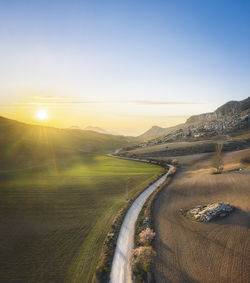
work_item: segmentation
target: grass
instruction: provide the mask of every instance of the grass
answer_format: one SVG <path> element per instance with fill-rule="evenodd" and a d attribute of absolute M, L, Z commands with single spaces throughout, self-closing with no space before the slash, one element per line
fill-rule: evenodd
<path fill-rule="evenodd" d="M 130 178 L 129 187 L 129 198 L 140 191 L 158 175 L 162 172 L 162 168 L 147 164 L 122 160 L 95 154 L 83 154 L 72 158 L 50 163 L 46 166 L 17 171 L 1 172 L 0 177 L 0 272 L 0 282 L 91 282 L 106 234 L 110 229 L 113 219 L 126 200 L 125 184 L 128 177 Z"/>

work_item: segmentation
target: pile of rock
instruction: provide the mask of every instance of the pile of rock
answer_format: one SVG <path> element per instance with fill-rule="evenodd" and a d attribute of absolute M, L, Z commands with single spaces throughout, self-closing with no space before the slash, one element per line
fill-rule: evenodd
<path fill-rule="evenodd" d="M 220 202 L 219 203 L 215 203 L 207 205 L 201 205 L 194 207 L 196 208 L 191 209 L 186 212 L 186 216 L 191 218 L 199 222 L 208 222 L 213 219 L 217 217 L 224 217 L 231 213 L 233 211 L 233 207 L 228 203 Z"/>

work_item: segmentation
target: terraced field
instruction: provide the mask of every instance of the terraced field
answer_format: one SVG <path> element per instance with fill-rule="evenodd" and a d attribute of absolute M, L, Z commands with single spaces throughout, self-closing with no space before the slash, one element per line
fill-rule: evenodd
<path fill-rule="evenodd" d="M 158 175 L 162 172 L 161 168 L 148 164 L 117 159 L 100 155 L 86 154 L 67 162 L 56 163 L 52 166 L 7 172 L 0 172 L 0 252 L 0 282 L 90 282 L 96 266 L 104 239 L 118 210 L 126 203 L 126 192 L 125 185 L 129 176 L 129 196 L 131 197 L 143 188 Z"/>
<path fill-rule="evenodd" d="M 224 154 L 224 160 L 225 168 L 228 172 L 218 175 L 211 175 L 212 156 L 207 154 L 199 155 L 192 155 L 179 158 L 182 166 L 171 185 L 161 192 L 155 204 L 154 211 L 154 216 L 156 224 L 156 239 L 155 246 L 157 253 L 155 265 L 155 272 L 156 282 L 250 282 L 250 245 L 249 241 L 250 235 L 250 171 L 248 167 L 240 162 L 241 158 L 250 155 L 250 149 Z M 190 208 L 200 204 L 206 204 L 220 201 L 227 201 L 237 208 L 230 216 L 223 219 L 216 220 L 210 223 L 198 223 L 190 221 L 178 213 L 179 209 Z M 244 168 L 240 172 L 238 168 Z"/>

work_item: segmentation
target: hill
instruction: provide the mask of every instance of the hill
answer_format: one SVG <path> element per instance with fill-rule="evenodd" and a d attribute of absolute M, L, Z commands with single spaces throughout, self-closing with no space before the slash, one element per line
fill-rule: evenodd
<path fill-rule="evenodd" d="M 162 168 L 152 165 L 109 157 L 102 154 L 124 146 L 133 144 L 136 139 L 120 136 L 116 136 L 75 129 L 59 129 L 50 127 L 31 125 L 0 117 L 0 231 L 0 282 L 91 282 L 98 262 L 103 244 L 117 214 L 127 203 L 126 198 L 133 198 L 162 173 Z"/>
<path fill-rule="evenodd" d="M 156 125 L 151 128 L 147 131 L 139 136 L 138 137 L 140 140 L 145 141 L 151 140 L 162 136 L 165 135 L 167 135 L 175 130 L 176 130 L 182 127 L 182 123 L 181 125 L 177 125 L 172 127 L 164 128 L 157 126 Z"/>
<path fill-rule="evenodd" d="M 83 153 L 103 153 L 111 151 L 115 149 L 133 144 L 136 139 L 132 137 L 117 136 L 98 133 L 97 132 L 74 129 L 61 129 L 36 125 L 30 125 L 2 117 L 0 117 L 0 170 L 18 168 L 37 166 L 49 161 L 52 162 L 53 160 L 72 156 L 73 155 Z"/>
<path fill-rule="evenodd" d="M 151 139 L 150 144 L 157 144 L 170 141 L 174 141 L 192 138 L 208 138 L 219 135 L 224 134 L 229 134 L 237 130 L 242 129 L 250 129 L 250 96 L 246 99 L 241 101 L 232 101 L 228 102 L 217 109 L 211 113 L 206 113 L 198 115 L 192 116 L 183 124 L 168 128 L 162 128 L 155 126 L 145 133 L 138 137 L 147 140 Z"/>

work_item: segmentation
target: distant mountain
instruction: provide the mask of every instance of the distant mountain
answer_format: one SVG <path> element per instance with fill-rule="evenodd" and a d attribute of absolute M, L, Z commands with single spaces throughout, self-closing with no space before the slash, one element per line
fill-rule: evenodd
<path fill-rule="evenodd" d="M 67 129 L 80 130 L 82 130 L 82 128 L 78 126 L 71 126 Z"/>
<path fill-rule="evenodd" d="M 144 141 L 151 140 L 155 138 L 162 137 L 160 136 L 166 135 L 175 130 L 176 130 L 182 126 L 182 123 L 181 125 L 177 125 L 172 127 L 164 128 L 158 126 L 154 126 L 144 133 L 137 137 L 139 138 L 139 139 Z"/>
<path fill-rule="evenodd" d="M 208 138 L 214 136 L 223 134 L 227 134 L 236 130 L 245 128 L 248 129 L 250 128 L 250 96 L 246 99 L 241 101 L 232 101 L 228 102 L 217 109 L 214 112 L 191 116 L 185 123 L 173 127 L 167 128 L 162 128 L 155 126 L 140 136 L 138 137 L 145 141 L 152 140 L 147 144 L 155 144 L 167 142 L 169 141 L 184 140 L 188 138 Z"/>
<path fill-rule="evenodd" d="M 105 134 L 114 135 L 122 135 L 118 133 L 119 132 L 109 131 L 99 127 L 91 126 L 86 126 L 88 127 L 84 128 L 84 130 L 92 131 Z"/>

